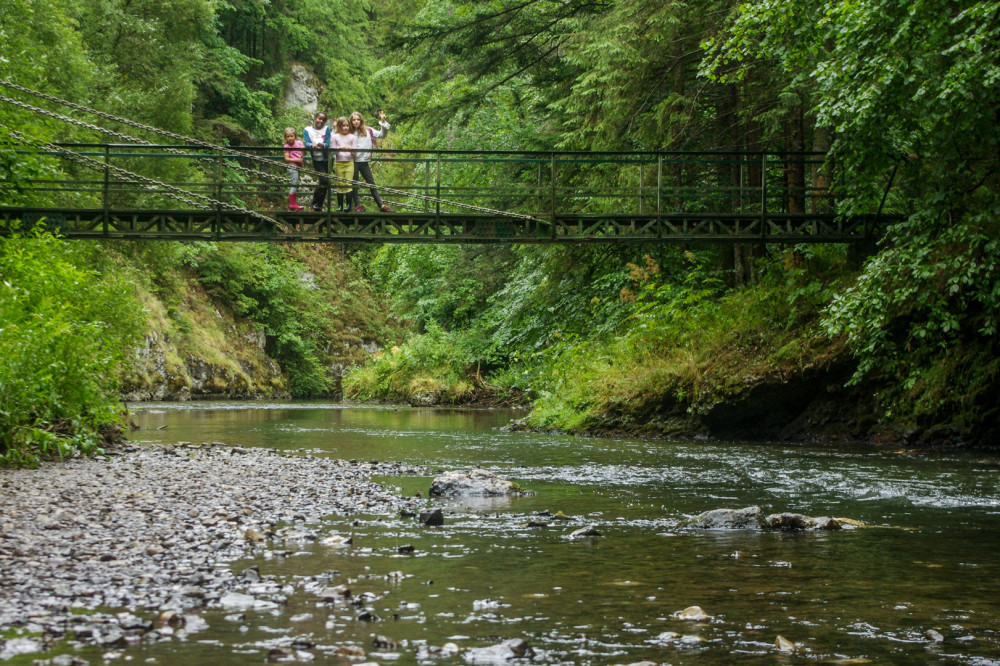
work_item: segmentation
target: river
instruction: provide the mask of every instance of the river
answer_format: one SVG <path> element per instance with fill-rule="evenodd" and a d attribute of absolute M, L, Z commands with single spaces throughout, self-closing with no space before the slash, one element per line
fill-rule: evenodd
<path fill-rule="evenodd" d="M 141 661 L 237 664 L 263 660 L 269 647 L 302 635 L 318 645 L 361 645 L 371 663 L 463 663 L 470 650 L 521 637 L 535 650 L 535 663 L 625 664 L 646 660 L 676 664 L 774 663 L 779 635 L 797 646 L 789 662 L 1000 664 L 1000 456 L 991 452 L 910 452 L 815 444 L 603 439 L 500 431 L 515 413 L 502 410 L 421 409 L 292 403 L 135 404 L 133 440 L 152 443 L 213 442 L 277 448 L 345 459 L 400 461 L 428 469 L 428 475 L 381 479 L 404 494 L 427 493 L 433 471 L 487 468 L 537 493 L 531 496 L 460 503 L 434 502 L 445 509 L 445 526 L 428 528 L 401 516 L 331 516 L 322 528 L 350 535 L 354 544 L 342 550 L 306 543 L 288 557 L 264 557 L 232 565 L 237 569 L 257 563 L 262 573 L 288 581 L 332 571 L 356 596 L 372 592 L 365 606 L 382 621 L 360 621 L 356 609 L 335 608 L 297 592 L 282 609 L 236 616 L 210 610 L 206 628 L 186 640 L 129 649 Z M 760 505 L 766 513 L 788 511 L 861 520 L 869 527 L 836 531 L 705 531 L 683 527 L 684 518 L 707 510 Z M 680 621 L 677 612 L 699 605 L 711 618 L 702 622 Z M 601 536 L 571 540 L 567 535 L 585 525 L 595 525 Z M 434 651 L 448 642 L 462 649 L 458 656 Z M 319 651 L 326 663 L 350 663 Z M 559 511 L 574 520 L 553 520 Z"/>

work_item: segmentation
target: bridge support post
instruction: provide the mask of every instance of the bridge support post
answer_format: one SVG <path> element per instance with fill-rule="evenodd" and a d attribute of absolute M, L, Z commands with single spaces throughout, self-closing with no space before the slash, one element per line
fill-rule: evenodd
<path fill-rule="evenodd" d="M 656 223 L 657 231 L 657 237 L 662 237 L 663 228 L 662 227 L 662 202 L 663 180 L 663 155 L 658 152 L 657 159 L 657 184 L 656 213 L 657 219 Z"/>
<path fill-rule="evenodd" d="M 644 172 L 645 163 L 640 160 L 639 167 L 639 213 L 641 216 L 644 212 Z M 634 222 L 633 220 L 633 232 L 634 230 Z"/>
<path fill-rule="evenodd" d="M 767 153 L 762 151 L 761 164 L 761 190 L 760 188 L 761 204 L 760 214 L 761 228 L 760 233 L 762 240 L 766 236 L 767 224 Z"/>
<path fill-rule="evenodd" d="M 426 196 L 430 188 L 430 159 L 425 159 L 424 164 L 424 184 L 423 195 Z M 429 202 L 425 197 L 424 202 L 424 211 L 425 213 L 429 212 Z"/>
<path fill-rule="evenodd" d="M 220 235 L 220 231 L 222 219 L 222 201 L 223 193 L 222 174 L 223 150 L 219 149 L 217 157 L 216 172 L 216 199 L 217 203 L 216 208 L 216 217 L 212 224 L 212 234 L 214 238 L 218 239 Z"/>
<path fill-rule="evenodd" d="M 550 155 L 550 210 L 552 223 L 551 230 L 551 237 L 555 238 L 557 234 L 556 225 L 556 186 L 557 180 L 556 159 L 555 154 L 553 151 Z"/>
<path fill-rule="evenodd" d="M 104 158 L 105 166 L 104 170 L 103 195 L 103 213 L 102 232 L 105 237 L 109 236 L 110 205 L 109 195 L 110 193 L 110 145 L 105 145 L 104 150 Z"/>
<path fill-rule="evenodd" d="M 543 184 L 542 173 L 542 163 L 539 159 L 537 163 L 537 186 L 536 190 L 537 198 L 537 216 L 541 216 L 544 206 Z"/>

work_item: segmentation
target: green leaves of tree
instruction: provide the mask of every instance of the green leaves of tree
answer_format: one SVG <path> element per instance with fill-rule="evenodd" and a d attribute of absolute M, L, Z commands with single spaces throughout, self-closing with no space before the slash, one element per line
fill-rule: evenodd
<path fill-rule="evenodd" d="M 89 263 L 86 247 L 56 240 L 44 232 L 0 238 L 0 360 L 0 460 L 23 464 L 35 463 L 40 454 L 70 454 L 78 447 L 92 442 L 98 425 L 120 421 L 116 379 L 127 354 L 133 350 L 140 331 L 140 308 L 127 281 L 116 275 L 79 267 Z"/>

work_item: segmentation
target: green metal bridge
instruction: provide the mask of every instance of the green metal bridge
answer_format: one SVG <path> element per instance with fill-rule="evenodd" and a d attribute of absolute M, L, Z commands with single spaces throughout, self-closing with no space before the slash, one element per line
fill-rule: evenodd
<path fill-rule="evenodd" d="M 374 150 L 372 162 L 381 195 L 392 205 L 392 212 L 334 211 L 328 195 L 325 210 L 286 211 L 287 178 L 281 146 L 234 148 L 216 145 L 113 115 L 0 79 L 0 87 L 125 127 L 174 140 L 174 144 L 158 144 L 1 93 L 0 102 L 32 115 L 55 119 L 121 143 L 47 143 L 7 126 L 0 142 L 0 160 L 20 174 L 15 184 L 0 188 L 0 236 L 41 224 L 69 238 L 98 239 L 258 241 L 282 242 L 525 243 L 721 242 L 726 243 L 843 243 L 869 240 L 882 224 L 899 216 L 883 213 L 892 175 L 877 206 L 850 216 L 837 214 L 837 194 L 829 187 L 837 168 L 823 153 L 709 152 L 567 152 Z M 369 185 L 316 172 L 308 166 L 301 169 L 303 204 L 320 178 L 330 178 L 335 188 L 358 187 L 366 197 Z"/>
<path fill-rule="evenodd" d="M 620 153 L 378 150 L 372 159 L 378 187 L 394 212 L 337 212 L 328 195 L 325 210 L 292 212 L 283 209 L 288 187 L 280 147 L 239 148 L 239 154 L 187 145 L 52 144 L 35 148 L 11 148 L 18 158 L 37 164 L 56 162 L 68 177 L 27 179 L 18 199 L 61 202 L 57 205 L 0 206 L 0 234 L 41 222 L 66 237 L 98 239 L 418 243 L 621 243 L 626 242 L 837 243 L 862 241 L 893 216 L 876 209 L 853 217 L 835 215 L 835 195 L 817 183 L 827 165 L 822 154 L 643 152 Z M 318 174 L 306 168 L 300 188 L 301 203 L 307 204 Z M 798 187 L 789 186 L 789 173 L 796 171 L 807 176 Z M 366 184 L 358 188 L 369 210 L 373 209 Z"/>

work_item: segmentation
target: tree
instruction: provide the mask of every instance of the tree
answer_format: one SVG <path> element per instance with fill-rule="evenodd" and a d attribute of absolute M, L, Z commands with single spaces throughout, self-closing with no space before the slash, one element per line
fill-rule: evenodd
<path fill-rule="evenodd" d="M 855 382 L 870 374 L 891 377 L 895 395 L 915 412 L 934 418 L 957 413 L 981 422 L 984 410 L 994 409 L 998 383 L 996 323 L 1000 317 L 1000 139 L 1000 52 L 990 46 L 1000 42 L 1000 3 L 936 0 L 914 4 L 872 0 L 849 3 L 759 0 L 742 4 L 734 15 L 727 37 L 716 45 L 714 68 L 735 64 L 741 72 L 748 62 L 765 60 L 779 65 L 794 81 L 809 81 L 816 122 L 832 134 L 831 156 L 838 162 L 843 212 L 878 201 L 886 187 L 887 174 L 896 174 L 896 199 L 914 214 L 889 230 L 878 254 L 868 261 L 856 285 L 833 302 L 827 330 L 845 335 L 860 360 Z"/>

